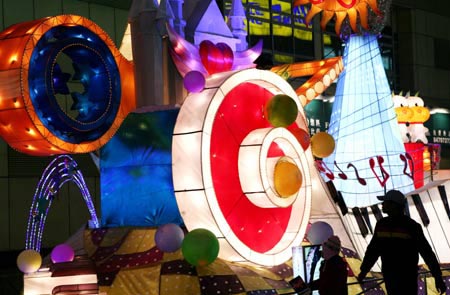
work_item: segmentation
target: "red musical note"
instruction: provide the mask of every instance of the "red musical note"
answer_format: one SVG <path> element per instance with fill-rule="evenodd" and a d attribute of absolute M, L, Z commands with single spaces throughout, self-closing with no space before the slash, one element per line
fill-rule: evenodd
<path fill-rule="evenodd" d="M 403 173 L 408 176 L 412 179 L 414 180 L 413 173 L 414 175 L 414 163 L 410 154 L 408 153 L 404 154 L 406 155 L 400 154 L 400 159 L 404 162 L 404 166 Z M 410 173 L 408 173 L 406 172 L 408 165 L 410 168 Z"/>
<path fill-rule="evenodd" d="M 347 169 L 348 168 L 352 167 L 354 170 L 358 181 L 361 185 L 365 185 L 367 184 L 364 178 L 360 177 L 357 169 L 352 163 L 350 163 L 347 165 Z"/>
<path fill-rule="evenodd" d="M 320 172 L 325 174 L 330 180 L 334 180 L 334 177 L 333 173 L 326 165 L 322 160 L 315 160 L 315 163 L 317 168 Z"/>
<path fill-rule="evenodd" d="M 376 177 L 382 187 L 384 187 L 386 183 L 390 176 L 388 172 L 386 171 L 382 165 L 384 162 L 384 158 L 381 156 L 377 156 L 377 160 L 379 167 L 380 165 L 380 169 L 383 179 L 383 181 L 382 182 L 374 169 L 375 165 L 375 160 L 372 158 L 370 158 L 369 162 L 371 169 L 373 173 Z"/>
<path fill-rule="evenodd" d="M 338 175 L 341 179 L 346 180 L 348 178 L 346 174 L 341 170 L 339 166 L 338 166 L 336 161 L 334 161 L 334 164 L 336 167 L 341 173 L 338 173 Z"/>

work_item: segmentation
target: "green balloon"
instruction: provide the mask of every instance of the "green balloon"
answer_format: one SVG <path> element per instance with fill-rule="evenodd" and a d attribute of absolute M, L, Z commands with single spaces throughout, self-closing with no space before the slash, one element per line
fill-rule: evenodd
<path fill-rule="evenodd" d="M 296 102 L 290 96 L 283 94 L 279 94 L 272 97 L 267 103 L 265 107 L 265 116 L 272 126 L 277 127 L 286 127 L 292 124 L 296 120 L 298 112 L 298 108 Z"/>
<path fill-rule="evenodd" d="M 209 230 L 199 228 L 201 229 L 196 229 L 186 234 L 183 240 L 181 250 L 182 248 L 182 253 L 187 262 L 194 266 L 203 266 L 207 265 L 211 263 L 217 258 L 219 251 L 219 243 L 217 237 Z"/>

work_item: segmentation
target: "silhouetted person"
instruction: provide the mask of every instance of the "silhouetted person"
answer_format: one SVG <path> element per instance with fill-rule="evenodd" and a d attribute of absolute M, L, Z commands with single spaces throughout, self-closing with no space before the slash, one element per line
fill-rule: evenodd
<path fill-rule="evenodd" d="M 347 286 L 347 277 L 348 275 L 347 264 L 340 255 L 341 243 L 339 237 L 335 236 L 330 236 L 322 245 L 322 255 L 324 259 L 320 267 L 320 274 L 319 279 L 312 281 L 308 286 L 313 290 L 318 290 L 320 295 L 348 295 Z"/>
<path fill-rule="evenodd" d="M 381 257 L 382 271 L 388 295 L 417 295 L 418 289 L 418 263 L 420 254 L 429 268 L 435 280 L 436 289 L 441 293 L 445 292 L 446 288 L 445 282 L 443 281 L 439 263 L 430 245 L 424 235 L 421 225 L 409 217 L 404 214 L 406 200 L 404 195 L 400 191 L 394 190 L 390 190 L 383 196 L 377 198 L 382 201 L 382 211 L 388 215 L 377 222 L 373 236 L 368 246 L 362 263 L 360 268 L 361 272 L 358 276 L 358 280 L 362 281 L 375 263 L 379 257 Z"/>

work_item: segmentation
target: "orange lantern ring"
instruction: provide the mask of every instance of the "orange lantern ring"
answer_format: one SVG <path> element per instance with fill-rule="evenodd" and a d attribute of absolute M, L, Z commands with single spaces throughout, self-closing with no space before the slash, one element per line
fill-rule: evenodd
<path fill-rule="evenodd" d="M 42 156 L 72 153 L 87 153 L 98 149 L 108 141 L 117 130 L 128 113 L 135 108 L 134 81 L 134 75 L 133 64 L 122 56 L 112 41 L 104 31 L 93 22 L 80 16 L 72 15 L 60 15 L 17 24 L 10 27 L 0 33 L 0 49 L 4 58 L 0 63 L 0 108 L 0 135 L 9 145 L 20 152 L 32 155 Z M 44 110 L 48 113 L 54 111 L 65 112 L 60 109 L 58 104 L 39 104 L 32 100 L 36 93 L 36 82 L 29 83 L 35 79 L 47 80 L 46 71 L 53 71 L 56 59 L 39 73 L 33 72 L 36 66 L 35 61 L 32 57 L 42 53 L 34 50 L 43 36 L 56 27 L 61 27 L 62 31 L 81 27 L 87 30 L 103 43 L 102 45 L 109 50 L 112 60 L 116 65 L 119 75 L 119 104 L 108 126 L 102 126 L 102 133 L 91 139 L 68 140 L 62 136 L 58 126 L 50 126 L 43 116 Z M 75 40 L 64 40 L 66 47 L 57 40 L 54 45 L 62 51 L 66 48 L 77 45 Z M 47 91 L 49 96 L 54 95 L 54 86 L 53 81 L 43 81 L 42 87 Z M 85 39 L 83 44 L 77 46 L 85 46 L 89 40 Z M 55 49 L 46 47 L 51 51 Z M 74 127 L 74 132 L 79 131 Z M 54 53 L 54 57 L 59 55 Z"/>

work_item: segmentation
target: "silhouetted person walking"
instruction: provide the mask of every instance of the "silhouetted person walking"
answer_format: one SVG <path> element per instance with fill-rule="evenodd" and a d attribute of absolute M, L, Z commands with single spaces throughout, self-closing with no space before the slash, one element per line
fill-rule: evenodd
<path fill-rule="evenodd" d="M 348 275 L 347 264 L 338 253 L 340 253 L 341 245 L 339 237 L 335 236 L 330 236 L 322 245 L 322 255 L 324 259 L 320 267 L 320 274 L 319 279 L 312 281 L 308 286 L 313 290 L 318 290 L 320 295 L 348 295 L 347 286 L 347 277 Z"/>
<path fill-rule="evenodd" d="M 358 276 L 358 280 L 362 281 L 375 263 L 379 257 L 381 257 L 382 269 L 386 288 L 388 295 L 417 295 L 418 289 L 418 263 L 420 254 L 429 268 L 435 280 L 435 285 L 438 292 L 444 293 L 446 289 L 446 285 L 442 277 L 442 273 L 437 259 L 430 245 L 424 235 L 421 225 L 409 217 L 404 214 L 406 200 L 404 195 L 400 191 L 394 190 L 389 190 L 385 196 L 378 197 L 382 202 L 382 209 L 388 216 L 381 219 L 377 222 L 373 236 L 368 246 L 362 263 L 360 268 L 361 272 Z"/>

